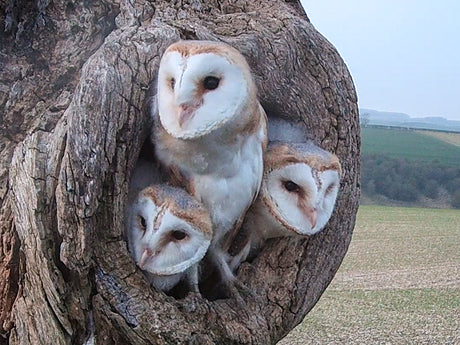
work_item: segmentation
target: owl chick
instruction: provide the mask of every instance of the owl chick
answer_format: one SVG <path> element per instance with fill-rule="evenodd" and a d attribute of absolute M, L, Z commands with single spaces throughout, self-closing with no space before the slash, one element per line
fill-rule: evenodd
<path fill-rule="evenodd" d="M 245 58 L 236 50 L 225 43 L 202 41 L 181 41 L 169 46 L 161 60 L 158 74 L 157 97 L 158 114 L 154 114 L 155 123 L 153 135 L 156 153 L 160 161 L 181 179 L 181 184 L 207 207 L 211 215 L 214 231 L 213 238 L 209 250 L 210 257 L 218 269 L 224 282 L 234 281 L 234 275 L 227 263 L 226 243 L 237 231 L 247 210 L 257 195 L 263 174 L 263 152 L 266 146 L 266 115 L 256 96 L 257 90 Z"/>
<path fill-rule="evenodd" d="M 249 210 L 243 226 L 246 240 L 239 244 L 238 254 L 232 260 L 231 266 L 235 268 L 246 258 L 250 251 L 259 248 L 264 241 L 269 238 L 285 236 L 303 236 L 318 233 L 326 224 L 330 218 L 333 211 L 338 192 L 341 172 L 341 167 L 337 156 L 316 146 L 312 142 L 300 143 L 273 142 L 269 145 L 264 157 L 264 173 L 261 190 L 256 201 Z"/>
<path fill-rule="evenodd" d="M 185 278 L 193 291 L 198 292 L 198 264 L 205 254 L 210 244 L 212 236 L 212 226 L 209 213 L 205 207 L 183 190 L 165 185 L 152 185 L 140 191 L 128 207 L 127 218 L 127 234 L 129 249 L 136 263 L 146 274 L 153 286 L 163 291 L 167 291 L 174 287 L 181 279 Z"/>

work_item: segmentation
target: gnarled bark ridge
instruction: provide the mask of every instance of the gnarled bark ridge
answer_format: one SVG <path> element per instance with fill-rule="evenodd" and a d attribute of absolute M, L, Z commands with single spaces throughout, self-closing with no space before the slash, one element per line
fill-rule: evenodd
<path fill-rule="evenodd" d="M 1 21 L 9 20 L 9 32 L 1 32 L 0 77 L 0 117 L 2 134 L 0 138 L 0 329 L 4 343 L 17 344 L 103 344 L 274 344 L 300 322 L 317 301 L 338 269 L 350 241 L 358 204 L 359 150 L 360 145 L 356 94 L 349 72 L 337 52 L 312 26 L 297 1 L 205 0 L 71 2 L 56 0 L 50 3 L 39 1 L 38 9 L 29 2 L 12 9 L 13 1 L 1 1 Z M 247 58 L 257 82 L 260 99 L 269 116 L 281 116 L 304 128 L 310 138 L 323 148 L 336 153 L 341 160 L 344 174 L 334 215 L 324 231 L 306 240 L 284 239 L 269 241 L 255 261 L 241 265 L 238 276 L 251 290 L 244 306 L 230 299 L 211 301 L 193 295 L 177 300 L 151 288 L 130 257 L 123 237 L 124 213 L 129 179 L 142 145 L 149 133 L 150 120 L 146 107 L 161 55 L 167 46 L 178 39 L 221 40 L 239 49 Z"/>

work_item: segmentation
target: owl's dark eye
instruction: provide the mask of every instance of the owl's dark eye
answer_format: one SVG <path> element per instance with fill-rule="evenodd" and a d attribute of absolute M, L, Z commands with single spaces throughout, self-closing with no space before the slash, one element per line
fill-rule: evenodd
<path fill-rule="evenodd" d="M 219 85 L 220 79 L 216 77 L 211 76 L 207 76 L 203 81 L 203 85 L 206 90 L 212 90 L 216 89 Z"/>
<path fill-rule="evenodd" d="M 176 230 L 171 232 L 171 236 L 172 236 L 174 240 L 180 241 L 186 239 L 184 238 L 188 237 L 187 233 L 183 232 L 185 231 Z"/>
<path fill-rule="evenodd" d="M 170 80 L 170 85 L 171 89 L 174 89 L 175 85 L 175 80 L 176 79 L 172 78 Z"/>
<path fill-rule="evenodd" d="M 139 216 L 139 223 L 143 231 L 147 230 L 146 229 L 146 225 L 147 226 L 145 218 L 141 216 Z"/>
<path fill-rule="evenodd" d="M 284 182 L 283 185 L 286 190 L 290 192 L 296 192 L 300 191 L 300 186 L 295 183 L 294 182 L 289 180 Z"/>

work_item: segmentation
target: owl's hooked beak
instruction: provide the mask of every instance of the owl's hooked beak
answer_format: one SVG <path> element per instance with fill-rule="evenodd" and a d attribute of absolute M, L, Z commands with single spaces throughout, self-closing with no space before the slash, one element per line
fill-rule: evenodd
<path fill-rule="evenodd" d="M 159 251 L 152 251 L 151 249 L 147 248 L 146 248 L 142 254 L 141 258 L 138 264 L 138 265 L 143 271 L 145 268 L 145 267 L 150 259 L 159 253 L 157 252 Z"/>
<path fill-rule="evenodd" d="M 312 228 L 313 228 L 316 226 L 317 222 L 317 209 L 312 207 L 308 207 L 304 208 L 304 214 L 311 224 Z"/>
<path fill-rule="evenodd" d="M 195 103 L 193 104 L 181 104 L 178 109 L 178 118 L 179 126 L 182 128 L 184 124 L 192 119 L 196 111 L 201 105 L 201 103 Z"/>

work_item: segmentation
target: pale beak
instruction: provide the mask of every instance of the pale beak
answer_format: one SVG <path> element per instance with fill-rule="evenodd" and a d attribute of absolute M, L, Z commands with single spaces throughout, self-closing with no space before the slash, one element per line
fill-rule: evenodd
<path fill-rule="evenodd" d="M 179 111 L 178 109 L 179 117 L 179 127 L 180 125 L 181 129 L 185 122 L 189 121 L 193 116 L 198 107 L 199 106 L 193 105 L 184 104 L 184 105 L 179 106 Z"/>
<path fill-rule="evenodd" d="M 308 207 L 304 209 L 304 214 L 311 224 L 311 225 L 313 229 L 316 225 L 317 221 L 317 210 L 316 208 Z"/>
<path fill-rule="evenodd" d="M 141 258 L 138 264 L 138 266 L 142 269 L 144 269 L 146 265 L 150 258 L 156 254 L 157 253 L 153 253 L 149 248 L 146 248 L 142 254 Z"/>

